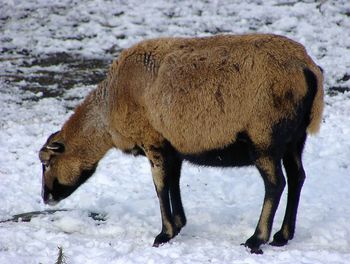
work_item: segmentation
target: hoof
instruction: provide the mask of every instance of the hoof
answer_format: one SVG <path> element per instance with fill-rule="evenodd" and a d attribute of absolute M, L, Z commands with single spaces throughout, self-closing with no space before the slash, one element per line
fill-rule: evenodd
<path fill-rule="evenodd" d="M 184 225 L 180 226 L 175 226 L 174 229 L 174 236 L 173 237 L 177 236 L 180 232 L 182 229 Z"/>
<path fill-rule="evenodd" d="M 262 249 L 258 248 L 252 248 L 251 250 L 250 248 L 250 253 L 253 254 L 257 254 L 262 255 L 263 253 Z"/>
<path fill-rule="evenodd" d="M 153 245 L 153 247 L 158 247 L 163 244 L 167 243 L 172 237 L 171 237 L 165 233 L 160 233 L 155 239 Z"/>
<path fill-rule="evenodd" d="M 250 253 L 255 254 L 263 254 L 263 252 L 260 248 L 260 245 L 264 243 L 259 239 L 257 239 L 257 238 L 253 236 L 246 241 L 247 242 L 240 244 L 242 245 L 249 248 L 250 249 Z"/>
<path fill-rule="evenodd" d="M 246 243 L 242 243 L 241 245 L 249 248 L 250 249 L 250 253 L 253 254 L 263 254 L 262 248 L 261 250 L 259 247 L 255 247 L 251 248 L 250 246 L 246 245 Z"/>
<path fill-rule="evenodd" d="M 270 244 L 272 246 L 280 247 L 284 246 L 288 243 L 288 239 L 285 239 L 283 236 L 281 231 L 279 231 L 274 235 L 273 240 Z"/>
<path fill-rule="evenodd" d="M 180 216 L 179 214 L 178 216 L 174 216 L 173 221 L 175 225 L 174 226 L 175 232 L 175 236 L 180 233 L 181 229 L 185 226 L 187 221 L 185 215 Z"/>

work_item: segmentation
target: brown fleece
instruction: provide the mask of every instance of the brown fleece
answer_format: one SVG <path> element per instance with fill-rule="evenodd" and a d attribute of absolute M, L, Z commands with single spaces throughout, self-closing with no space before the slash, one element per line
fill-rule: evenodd
<path fill-rule="evenodd" d="M 303 46 L 287 38 L 274 35 L 222 35 L 205 38 L 169 38 L 144 41 L 122 52 L 118 60 L 118 67 L 114 68 L 110 90 L 111 123 L 114 129 L 135 143 L 153 144 L 167 139 L 178 151 L 185 153 L 196 153 L 224 147 L 234 141 L 238 132 L 245 131 L 257 146 L 265 147 L 269 145 L 273 125 L 285 118 L 293 118 L 297 106 L 305 96 L 308 88 L 303 70 L 308 67 L 318 78 L 318 88 L 311 114 L 311 120 L 308 131 L 312 133 L 317 131 L 321 120 L 323 103 L 322 74 L 320 70 L 307 54 Z"/>

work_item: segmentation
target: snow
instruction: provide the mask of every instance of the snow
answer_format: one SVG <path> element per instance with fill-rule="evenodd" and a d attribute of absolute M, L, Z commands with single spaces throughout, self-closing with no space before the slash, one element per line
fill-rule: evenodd
<path fill-rule="evenodd" d="M 160 230 L 160 214 L 148 163 L 145 159 L 126 156 L 112 149 L 101 162 L 94 176 L 71 196 L 53 208 L 69 210 L 35 217 L 29 222 L 0 222 L 0 263 L 54 263 L 58 253 L 58 247 L 62 247 L 68 263 L 311 263 L 350 263 L 350 205 L 349 201 L 350 169 L 350 70 L 350 2 L 345 0 L 303 1 L 286 0 L 214 1 L 149 1 L 67 0 L 57 1 L 35 0 L 0 1 L 0 220 L 6 220 L 16 214 L 52 209 L 41 202 L 41 166 L 37 156 L 40 148 L 50 134 L 58 130 L 84 96 L 95 87 L 95 76 L 103 77 L 110 62 L 121 50 L 143 39 L 161 36 L 200 36 L 224 33 L 270 32 L 284 35 L 302 43 L 313 58 L 325 71 L 326 106 L 321 131 L 317 136 L 309 137 L 304 154 L 304 163 L 307 174 L 307 179 L 302 192 L 295 238 L 284 247 L 279 248 L 263 245 L 264 255 L 251 255 L 241 244 L 252 234 L 259 216 L 263 195 L 263 184 L 257 171 L 253 168 L 220 169 L 197 167 L 187 164 L 183 168 L 181 187 L 188 224 L 169 244 L 156 248 L 151 247 L 154 238 Z M 273 231 L 277 231 L 281 224 L 286 203 L 286 189 L 275 218 Z M 102 216 L 102 221 L 91 217 L 92 212 Z"/>

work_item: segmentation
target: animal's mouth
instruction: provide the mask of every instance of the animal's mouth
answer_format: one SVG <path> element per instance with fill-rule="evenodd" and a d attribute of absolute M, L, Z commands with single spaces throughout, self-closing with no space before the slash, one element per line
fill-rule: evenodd
<path fill-rule="evenodd" d="M 42 182 L 42 186 L 41 195 L 44 203 L 49 205 L 52 206 L 56 205 L 62 198 L 59 198 L 61 197 L 57 195 L 57 190 L 55 193 L 55 188 L 54 188 L 57 183 L 56 184 L 54 183 L 52 187 L 53 187 L 52 190 L 46 185 L 44 177 L 46 168 L 44 164 L 43 167 L 43 171 Z M 56 181 L 58 182 L 57 179 Z"/>
<path fill-rule="evenodd" d="M 48 188 L 45 183 L 43 183 L 42 190 L 42 198 L 45 204 L 51 205 L 51 206 L 55 205 L 73 193 L 78 187 L 78 185 L 72 186 L 68 186 L 60 184 L 56 178 L 53 183 L 53 185 L 52 189 Z"/>
<path fill-rule="evenodd" d="M 49 205 L 52 206 L 56 205 L 59 201 L 55 200 L 53 195 L 48 187 L 46 186 L 44 178 L 46 167 L 43 163 L 42 168 L 43 173 L 42 178 L 42 186 L 41 195 L 44 203 Z"/>
<path fill-rule="evenodd" d="M 42 190 L 42 198 L 44 203 L 49 205 L 52 206 L 56 205 L 60 200 L 55 200 L 54 197 L 47 186 L 45 185 L 43 185 Z"/>
<path fill-rule="evenodd" d="M 53 196 L 49 191 L 47 187 L 46 186 L 42 188 L 41 195 L 43 199 L 44 203 L 52 206 L 56 205 L 59 201 L 56 201 L 53 197 Z"/>

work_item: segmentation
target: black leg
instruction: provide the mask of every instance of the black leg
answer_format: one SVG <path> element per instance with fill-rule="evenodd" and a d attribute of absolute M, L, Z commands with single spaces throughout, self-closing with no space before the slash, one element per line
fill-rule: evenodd
<path fill-rule="evenodd" d="M 160 205 L 162 221 L 162 231 L 155 239 L 154 246 L 159 246 L 159 245 L 167 242 L 179 233 L 181 229 L 186 223 L 186 219 L 181 200 L 179 183 L 181 170 L 182 161 L 176 154 L 175 150 L 168 144 L 165 144 L 158 147 L 152 146 L 144 149 L 147 156 L 151 163 L 152 175 Z"/>
<path fill-rule="evenodd" d="M 280 200 L 281 195 L 285 186 L 285 181 L 281 167 L 281 161 L 274 160 L 272 157 L 266 156 L 260 158 L 256 160 L 256 165 L 264 181 L 265 189 L 265 195 L 262 209 L 258 224 L 254 233 L 252 237 L 247 240 L 244 245 L 250 248 L 251 253 L 259 254 L 263 253 L 260 246 L 268 241 L 270 236 L 274 217 L 277 208 Z"/>
<path fill-rule="evenodd" d="M 158 246 L 167 242 L 176 235 L 171 212 L 169 198 L 169 189 L 170 188 L 166 187 L 159 189 L 159 187 L 155 183 L 156 187 L 157 193 L 159 200 L 161 213 L 162 221 L 162 229 L 160 233 L 156 237 L 153 244 L 154 247 L 158 247 Z"/>
<path fill-rule="evenodd" d="M 180 178 L 181 172 L 182 160 L 175 155 L 168 159 L 169 165 L 166 170 L 170 174 L 169 181 L 170 195 L 171 201 L 173 220 L 176 229 L 175 231 L 177 235 L 186 223 L 186 218 L 182 203 L 180 189 Z"/>
<path fill-rule="evenodd" d="M 150 162 L 151 166 L 152 176 L 156 191 L 159 201 L 161 214 L 162 224 L 162 229 L 160 233 L 155 238 L 153 246 L 157 247 L 161 244 L 168 242 L 175 234 L 174 224 L 173 224 L 171 208 L 170 204 L 169 187 L 169 180 L 165 170 L 166 166 L 166 157 L 162 151 L 162 147 L 154 146 L 148 146 L 143 148 L 146 155 Z"/>
<path fill-rule="evenodd" d="M 305 174 L 302 163 L 302 154 L 304 145 L 306 138 L 306 133 L 299 142 L 295 143 L 289 145 L 283 158 L 283 161 L 287 176 L 288 188 L 288 197 L 286 210 L 284 218 L 281 229 L 275 234 L 271 245 L 276 246 L 282 246 L 287 244 L 288 240 L 292 239 L 294 235 L 297 212 L 300 196 L 301 191 L 305 178 Z"/>

